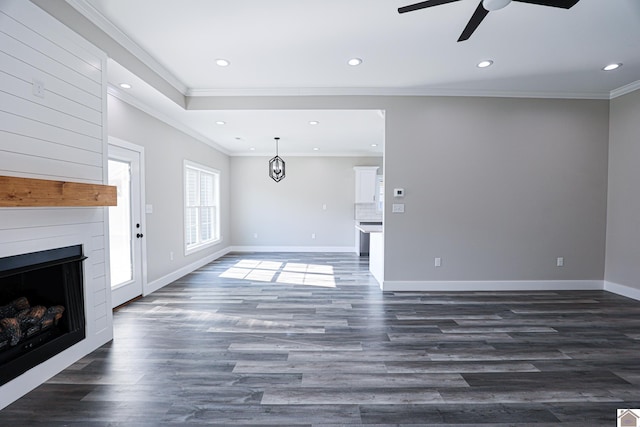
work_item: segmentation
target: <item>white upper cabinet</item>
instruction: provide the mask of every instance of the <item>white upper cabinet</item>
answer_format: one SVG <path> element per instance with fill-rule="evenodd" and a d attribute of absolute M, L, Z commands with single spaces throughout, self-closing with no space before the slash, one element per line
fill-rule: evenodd
<path fill-rule="evenodd" d="M 354 167 L 355 173 L 355 203 L 375 203 L 377 199 L 377 174 L 378 166 L 358 166 Z"/>

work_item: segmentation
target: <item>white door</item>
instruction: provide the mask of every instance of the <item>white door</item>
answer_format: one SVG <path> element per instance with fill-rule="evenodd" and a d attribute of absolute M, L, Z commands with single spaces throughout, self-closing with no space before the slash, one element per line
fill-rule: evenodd
<path fill-rule="evenodd" d="M 110 140 L 108 167 L 109 185 L 117 186 L 117 206 L 109 208 L 110 267 L 112 298 L 112 307 L 116 307 L 143 294 L 143 247 L 144 229 L 142 221 L 142 201 L 141 162 L 142 152 L 129 148 L 113 145 Z"/>

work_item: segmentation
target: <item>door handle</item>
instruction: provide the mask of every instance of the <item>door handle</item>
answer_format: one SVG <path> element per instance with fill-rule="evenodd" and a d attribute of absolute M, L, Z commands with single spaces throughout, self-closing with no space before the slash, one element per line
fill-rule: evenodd
<path fill-rule="evenodd" d="M 142 238 L 143 236 L 143 234 L 141 233 L 137 233 L 136 236 L 138 238 Z"/>

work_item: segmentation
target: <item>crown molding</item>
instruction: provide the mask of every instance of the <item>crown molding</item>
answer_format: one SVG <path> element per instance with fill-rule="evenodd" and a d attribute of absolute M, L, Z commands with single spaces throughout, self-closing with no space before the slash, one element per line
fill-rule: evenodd
<path fill-rule="evenodd" d="M 96 9 L 85 0 L 63 0 L 67 3 L 109 36 L 139 59 L 143 63 L 166 81 L 182 94 L 187 97 L 230 96 L 433 96 L 456 97 L 491 97 L 514 98 L 581 99 L 609 100 L 616 98 L 640 89 L 640 80 L 626 85 L 608 92 L 566 92 L 492 90 L 444 88 L 431 88 L 357 87 L 273 88 L 189 88 L 166 68 L 112 23 Z"/>
<path fill-rule="evenodd" d="M 533 91 L 510 91 L 438 88 L 414 88 L 342 87 L 324 87 L 322 88 L 232 88 L 202 89 L 188 89 L 186 95 L 187 97 L 250 96 L 432 96 L 455 97 L 491 97 L 514 98 L 540 98 L 563 99 L 610 99 L 610 92 L 555 92 Z"/>
<path fill-rule="evenodd" d="M 148 67 L 171 85 L 184 96 L 188 91 L 188 87 L 135 42 L 113 24 L 103 15 L 85 0 L 65 0 L 68 4 L 99 28 L 115 41 L 130 52 Z"/>
<path fill-rule="evenodd" d="M 107 89 L 107 93 L 163 122 L 172 127 L 194 138 L 199 141 L 208 145 L 229 157 L 231 154 L 229 151 L 214 141 L 208 138 L 188 127 L 176 120 L 159 111 L 129 94 L 121 91 L 117 88 L 109 84 Z"/>
<path fill-rule="evenodd" d="M 384 153 L 380 152 L 318 152 L 309 153 L 307 152 L 299 152 L 283 153 L 282 151 L 279 153 L 283 158 L 300 157 L 312 157 L 316 158 L 321 157 L 369 157 L 382 158 Z M 258 152 L 254 151 L 248 152 L 245 151 L 241 152 L 232 152 L 228 155 L 232 157 L 251 157 L 268 158 L 273 157 L 274 153 L 272 152 Z"/>
<path fill-rule="evenodd" d="M 612 90 L 610 93 L 610 99 L 614 99 L 640 89 L 640 80 L 639 80 L 637 81 L 636 81 L 616 89 Z"/>

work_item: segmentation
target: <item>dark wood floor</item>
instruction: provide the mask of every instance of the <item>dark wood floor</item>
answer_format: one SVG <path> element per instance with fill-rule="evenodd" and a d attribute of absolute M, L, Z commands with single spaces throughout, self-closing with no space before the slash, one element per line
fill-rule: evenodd
<path fill-rule="evenodd" d="M 617 408 L 640 408 L 640 303 L 605 292 L 382 293 L 369 274 L 366 261 L 349 254 L 234 254 L 223 258 L 115 313 L 115 339 L 0 412 L 0 425 L 39 426 L 149 426 L 203 424 L 236 425 L 492 425 L 521 425 L 614 426 Z"/>

